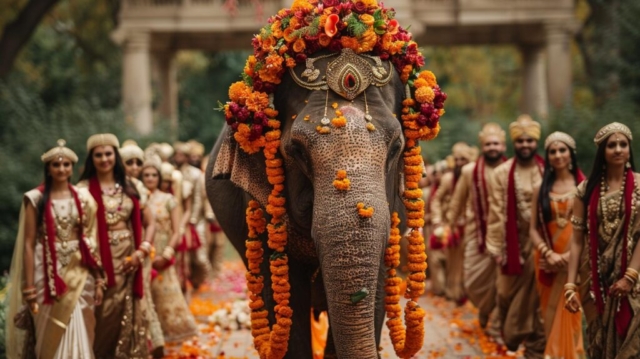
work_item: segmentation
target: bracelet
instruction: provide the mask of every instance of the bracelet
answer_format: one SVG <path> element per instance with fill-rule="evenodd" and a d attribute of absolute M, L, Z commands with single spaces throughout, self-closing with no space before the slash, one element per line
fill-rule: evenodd
<path fill-rule="evenodd" d="M 168 246 L 164 248 L 162 255 L 162 257 L 168 261 L 171 261 L 173 258 L 175 254 L 175 249 L 172 247 Z"/>
<path fill-rule="evenodd" d="M 144 253 L 146 255 L 148 255 L 150 253 L 151 249 L 152 246 L 150 242 L 146 241 L 143 241 L 140 245 L 138 249 Z"/>
<path fill-rule="evenodd" d="M 574 230 L 579 230 L 583 231 L 586 230 L 585 223 L 583 218 L 575 217 L 577 216 L 572 216 L 570 220 L 570 221 L 573 226 Z"/>
<path fill-rule="evenodd" d="M 105 291 L 107 290 L 107 285 L 104 279 L 100 278 L 97 278 L 95 282 L 96 287 L 98 287 Z"/>
<path fill-rule="evenodd" d="M 629 275 L 629 276 L 637 281 L 639 277 L 639 272 L 636 270 L 630 267 L 629 266 L 626 270 L 625 275 Z"/>
<path fill-rule="evenodd" d="M 32 293 L 36 293 L 37 290 L 36 287 L 32 286 L 33 287 L 29 287 L 22 290 L 23 295 L 31 294 Z"/>
<path fill-rule="evenodd" d="M 569 300 L 568 298 L 573 296 L 576 292 L 573 290 L 566 290 L 564 293 L 564 297 L 568 300 Z"/>
<path fill-rule="evenodd" d="M 570 295 L 567 299 L 566 297 L 566 302 L 564 303 L 568 303 L 575 297 L 576 293 L 575 291 L 572 291 L 571 290 Z"/>
<path fill-rule="evenodd" d="M 37 294 L 35 293 L 31 294 L 30 294 L 23 297 L 26 302 L 27 302 L 37 299 Z"/>
<path fill-rule="evenodd" d="M 626 274 L 622 277 L 626 279 L 627 279 L 632 286 L 636 286 L 634 285 L 637 283 L 637 279 L 632 278 L 632 277 L 625 273 Z"/>
<path fill-rule="evenodd" d="M 578 288 L 576 284 L 574 283 L 569 283 L 571 282 L 564 284 L 564 290 L 567 291 L 571 290 L 576 291 Z"/>
<path fill-rule="evenodd" d="M 142 264 L 145 258 L 145 254 L 141 251 L 140 250 L 136 250 L 134 253 L 135 256 L 137 256 L 140 262 L 140 264 Z"/>

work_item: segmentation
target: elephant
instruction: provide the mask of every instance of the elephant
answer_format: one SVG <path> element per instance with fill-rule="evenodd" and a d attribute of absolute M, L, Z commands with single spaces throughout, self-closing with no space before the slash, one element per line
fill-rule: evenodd
<path fill-rule="evenodd" d="M 389 236 L 391 213 L 396 212 L 404 219 L 405 211 L 401 197 L 403 177 L 399 160 L 406 145 L 399 119 L 406 90 L 399 75 L 387 60 L 382 65 L 389 69 L 391 79 L 383 86 L 371 85 L 350 101 L 332 90 L 307 89 L 294 79 L 304 71 L 304 65 L 297 65 L 291 73 L 285 73 L 274 95 L 273 103 L 278 111 L 282 132 L 279 154 L 284 160 L 288 239 L 291 293 L 290 304 L 294 314 L 286 358 L 312 358 L 310 324 L 310 310 L 328 310 L 330 327 L 324 358 L 359 359 L 379 358 L 378 350 L 384 319 L 384 282 L 386 274 L 384 255 Z M 240 149 L 229 126 L 225 126 L 212 150 L 206 173 L 207 195 L 219 224 L 247 266 L 247 260 L 244 256 L 248 227 L 245 221 L 245 210 L 249 201 L 254 198 L 265 208 L 270 187 L 265 171 L 265 155 L 261 152 L 249 155 Z M 318 127 L 326 111 L 334 112 L 333 103 L 347 120 L 343 128 L 331 128 L 328 134 L 319 133 Z M 273 302 L 268 263 L 266 259 L 261 265 L 265 281 L 263 297 L 271 311 L 269 319 L 274 324 Z M 339 191 L 332 185 L 338 170 L 346 170 L 350 183 L 350 191 Z M 359 218 L 356 206 L 360 201 L 375 209 L 371 218 Z M 315 66 L 325 72 L 332 58 L 317 58 Z M 354 303 L 350 298 L 355 293 L 368 293 L 363 299 Z M 265 246 L 265 259 L 272 254 Z M 260 239 L 266 244 L 266 233 Z M 373 66 L 375 59 L 367 59 Z M 370 121 L 375 127 L 367 126 Z"/>

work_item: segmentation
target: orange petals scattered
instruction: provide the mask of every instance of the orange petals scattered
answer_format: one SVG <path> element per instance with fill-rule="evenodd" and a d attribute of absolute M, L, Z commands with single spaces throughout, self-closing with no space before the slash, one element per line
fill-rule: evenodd
<path fill-rule="evenodd" d="M 367 207 L 364 203 L 360 202 L 358 204 L 357 202 L 358 215 L 362 218 L 370 218 L 372 217 L 374 212 L 374 208 L 372 207 Z"/>
<path fill-rule="evenodd" d="M 338 116 L 340 117 L 333 118 L 331 121 L 332 125 L 337 128 L 345 127 L 347 122 L 345 117 L 343 116 Z"/>
<path fill-rule="evenodd" d="M 350 181 L 347 177 L 347 174 L 345 170 L 339 170 L 338 172 L 337 170 L 336 178 L 333 182 L 333 186 L 338 190 L 342 191 L 346 191 L 350 189 Z"/>

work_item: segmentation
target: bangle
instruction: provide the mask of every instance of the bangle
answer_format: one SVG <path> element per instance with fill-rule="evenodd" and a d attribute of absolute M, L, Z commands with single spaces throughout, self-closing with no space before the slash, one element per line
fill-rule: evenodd
<path fill-rule="evenodd" d="M 100 288 L 104 291 L 106 291 L 107 287 L 105 280 L 101 278 L 99 278 L 95 280 L 95 285 Z"/>
<path fill-rule="evenodd" d="M 625 275 L 629 275 L 629 276 L 637 281 L 639 277 L 639 275 L 638 271 L 630 267 L 629 266 L 626 270 Z"/>
<path fill-rule="evenodd" d="M 571 224 L 573 225 L 573 229 L 575 230 L 579 230 L 583 231 L 586 230 L 585 223 L 583 218 L 575 217 L 577 216 L 572 216 L 570 220 Z"/>
<path fill-rule="evenodd" d="M 168 246 L 164 248 L 162 255 L 162 257 L 168 261 L 171 261 L 173 258 L 175 254 L 175 249 L 172 247 Z"/>
<path fill-rule="evenodd" d="M 27 302 L 37 299 L 37 294 L 35 293 L 31 294 L 30 294 L 23 297 L 26 302 Z"/>
<path fill-rule="evenodd" d="M 146 255 L 148 255 L 150 253 L 151 249 L 151 243 L 147 241 L 144 241 L 140 244 L 139 249 Z"/>
<path fill-rule="evenodd" d="M 575 291 L 570 291 L 569 294 L 570 292 L 569 298 L 568 296 L 567 298 L 565 294 L 566 301 L 565 303 L 568 303 L 575 297 L 576 293 Z"/>
<path fill-rule="evenodd" d="M 564 290 L 567 291 L 571 290 L 574 291 L 578 289 L 577 285 L 574 283 L 569 283 L 571 282 L 564 284 Z"/>
<path fill-rule="evenodd" d="M 32 286 L 27 288 L 26 288 L 22 290 L 23 295 L 25 295 L 29 294 L 36 293 L 37 290 L 36 287 Z"/>

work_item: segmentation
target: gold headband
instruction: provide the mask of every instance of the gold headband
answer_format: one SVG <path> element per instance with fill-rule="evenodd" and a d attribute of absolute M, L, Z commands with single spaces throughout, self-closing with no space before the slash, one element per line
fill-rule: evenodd
<path fill-rule="evenodd" d="M 139 159 L 140 161 L 144 161 L 144 151 L 138 146 L 136 142 L 128 140 L 123 143 L 123 147 L 119 151 L 122 158 L 123 162 L 133 159 Z"/>
<path fill-rule="evenodd" d="M 98 146 L 107 146 L 105 145 L 113 146 L 116 150 L 120 147 L 118 139 L 115 135 L 108 133 L 103 134 L 97 134 L 90 137 L 87 141 L 87 151 L 91 151 L 93 149 Z"/>
<path fill-rule="evenodd" d="M 174 166 L 167 162 L 162 162 L 160 168 L 161 177 L 163 181 L 172 181 L 173 179 L 173 173 L 175 169 Z"/>
<path fill-rule="evenodd" d="M 631 131 L 626 125 L 616 122 L 607 125 L 600 129 L 597 133 L 594 139 L 594 143 L 598 146 L 611 135 L 614 133 L 621 133 L 627 137 L 629 141 L 633 140 Z"/>
<path fill-rule="evenodd" d="M 499 138 L 501 142 L 506 142 L 506 133 L 498 124 L 494 123 L 486 123 L 479 134 L 479 140 L 482 145 L 490 136 L 495 136 Z"/>
<path fill-rule="evenodd" d="M 161 175 L 162 169 L 162 162 L 159 156 L 154 154 L 154 155 L 149 156 L 144 162 L 142 166 L 142 170 L 148 167 L 152 167 L 155 168 Z"/>
<path fill-rule="evenodd" d="M 540 139 L 541 132 L 541 128 L 540 124 L 532 119 L 529 115 L 523 114 L 518 117 L 518 119 L 509 125 L 510 136 L 513 141 L 524 135 L 528 135 L 536 140 Z"/>
<path fill-rule="evenodd" d="M 546 151 L 550 145 L 556 142 L 562 142 L 575 151 L 576 149 L 576 144 L 574 139 L 569 135 L 563 132 L 556 131 L 549 135 L 545 140 L 544 147 Z"/>
<path fill-rule="evenodd" d="M 461 157 L 470 160 L 473 158 L 473 152 L 471 147 L 467 144 L 463 142 L 456 142 L 452 148 L 452 153 L 454 157 Z"/>
<path fill-rule="evenodd" d="M 57 142 L 58 146 L 51 149 L 42 155 L 41 158 L 42 162 L 47 163 L 55 159 L 67 158 L 73 162 L 74 164 L 78 162 L 78 158 L 76 154 L 72 150 L 67 147 L 65 147 L 66 141 L 60 138 Z"/>

